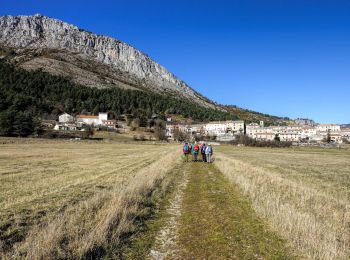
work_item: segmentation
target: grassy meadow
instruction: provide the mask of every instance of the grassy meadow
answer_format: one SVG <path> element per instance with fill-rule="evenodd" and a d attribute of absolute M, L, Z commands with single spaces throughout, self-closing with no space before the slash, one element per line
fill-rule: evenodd
<path fill-rule="evenodd" d="M 113 241 L 116 245 L 120 236 L 131 229 L 132 218 L 137 217 L 138 207 L 156 188 L 162 188 L 161 184 L 170 170 L 179 162 L 179 153 L 169 153 L 174 147 L 167 145 L 159 145 L 114 143 L 62 141 L 58 140 L 2 139 L 0 151 L 0 254 L 4 257 L 12 255 L 30 258 L 56 258 L 65 257 L 76 258 L 89 256 L 94 252 L 106 250 L 105 246 Z M 112 226 L 117 224 L 118 228 Z"/>
<path fill-rule="evenodd" d="M 288 240 L 291 246 L 297 251 L 302 252 L 305 258 L 314 259 L 348 259 L 350 246 L 350 151 L 346 149 L 293 148 L 287 149 L 251 148 L 236 148 L 223 146 L 217 149 L 217 158 L 216 163 L 219 169 L 249 197 L 255 210 L 283 237 Z"/>
<path fill-rule="evenodd" d="M 179 145 L 145 142 L 134 142 L 130 139 L 114 140 L 113 136 L 106 141 L 78 141 L 0 138 L 0 258 L 50 259 L 65 258 L 79 259 L 102 258 L 151 258 L 149 254 L 153 244 L 158 244 L 159 252 L 168 251 L 168 240 L 182 258 L 213 257 L 221 250 L 221 256 L 232 256 L 240 258 L 285 259 L 348 259 L 350 255 L 350 149 L 286 148 L 257 148 L 224 146 L 214 146 L 214 164 L 183 163 Z M 173 238 L 163 237 L 162 226 L 166 223 L 171 226 L 168 230 Z M 147 233 L 147 220 L 152 222 L 152 233 Z M 171 189 L 178 198 L 175 203 L 171 202 Z M 158 204 L 169 208 L 157 209 Z M 172 213 L 174 220 L 169 222 L 169 217 Z M 127 244 L 133 240 L 137 242 L 132 245 Z M 182 185 L 182 192 L 176 191 Z M 170 201 L 164 202 L 166 196 Z"/>

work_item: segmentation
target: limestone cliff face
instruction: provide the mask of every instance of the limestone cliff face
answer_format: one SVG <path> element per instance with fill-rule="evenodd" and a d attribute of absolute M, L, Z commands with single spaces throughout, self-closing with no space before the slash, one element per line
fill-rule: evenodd
<path fill-rule="evenodd" d="M 127 85 L 131 87 L 162 93 L 167 93 L 184 97 L 205 106 L 214 106 L 212 102 L 200 95 L 162 66 L 155 62 L 146 55 L 129 45 L 111 37 L 101 36 L 82 30 L 77 27 L 58 20 L 39 15 L 32 16 L 6 16 L 0 17 L 0 44 L 16 50 L 17 56 L 23 55 L 28 57 L 22 61 L 25 68 L 42 68 L 50 72 L 62 74 L 69 73 L 80 83 L 90 85 Z M 28 56 L 29 51 L 36 51 L 35 56 Z"/>

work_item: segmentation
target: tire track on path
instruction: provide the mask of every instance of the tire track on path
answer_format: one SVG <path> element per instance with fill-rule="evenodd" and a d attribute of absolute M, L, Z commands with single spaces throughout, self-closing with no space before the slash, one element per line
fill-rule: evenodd
<path fill-rule="evenodd" d="M 186 167 L 183 180 L 177 187 L 175 192 L 175 196 L 171 199 L 170 204 L 166 211 L 168 218 L 164 226 L 158 233 L 153 247 L 150 251 L 149 258 L 154 260 L 173 259 L 177 259 L 178 252 L 179 250 L 177 246 L 178 232 L 178 224 L 181 214 L 181 210 L 184 193 L 187 186 L 189 180 L 188 177 L 189 174 L 188 167 Z"/>

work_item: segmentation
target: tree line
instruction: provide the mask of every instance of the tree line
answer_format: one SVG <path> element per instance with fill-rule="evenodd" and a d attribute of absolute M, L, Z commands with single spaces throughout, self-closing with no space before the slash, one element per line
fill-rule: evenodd
<path fill-rule="evenodd" d="M 143 118 L 149 118 L 155 113 L 164 119 L 167 114 L 175 114 L 201 122 L 217 120 L 227 120 L 235 118 L 232 114 L 214 109 L 202 107 L 188 100 L 135 90 L 128 90 L 114 87 L 101 89 L 83 86 L 75 83 L 67 77 L 55 76 L 41 70 L 28 71 L 10 64 L 4 60 L 0 60 L 0 135 L 15 136 L 27 136 L 40 131 L 40 118 L 47 118 L 56 119 L 59 114 L 63 112 L 74 114 L 83 113 L 87 111 L 97 114 L 99 112 L 108 112 L 116 117 L 122 114 L 135 114 Z"/>

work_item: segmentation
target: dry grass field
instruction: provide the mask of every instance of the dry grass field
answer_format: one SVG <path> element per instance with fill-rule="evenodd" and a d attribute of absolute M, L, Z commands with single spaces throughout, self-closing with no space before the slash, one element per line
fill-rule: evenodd
<path fill-rule="evenodd" d="M 350 253 L 350 151 L 346 149 L 284 149 L 242 148 L 224 146 L 217 149 L 216 158 L 216 165 L 231 181 L 239 186 L 245 195 L 249 197 L 255 210 L 283 237 L 288 240 L 290 244 L 297 252 L 301 252 L 306 259 L 349 259 Z"/>
<path fill-rule="evenodd" d="M 129 139 L 100 141 L 77 141 L 0 138 L 0 258 L 33 259 L 88 259 L 102 258 L 135 259 L 154 258 L 150 253 L 178 254 L 183 259 L 200 257 L 205 258 L 229 257 L 267 259 L 350 259 L 350 149 L 322 149 L 294 148 L 282 149 L 215 146 L 215 162 L 211 165 L 200 163 L 182 163 L 179 145 L 133 142 Z M 168 241 L 176 249 L 169 251 Z"/>
<path fill-rule="evenodd" d="M 121 236 L 133 229 L 133 220 L 143 213 L 139 210 L 146 199 L 150 197 L 155 190 L 165 189 L 167 173 L 179 162 L 178 153 L 169 153 L 174 147 L 167 145 L 157 145 L 87 142 L 61 141 L 1 139 L 0 154 L 0 258 L 13 256 L 30 259 L 37 258 L 71 258 L 92 257 L 106 252 L 110 244 L 118 245 Z"/>

